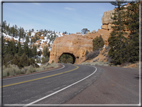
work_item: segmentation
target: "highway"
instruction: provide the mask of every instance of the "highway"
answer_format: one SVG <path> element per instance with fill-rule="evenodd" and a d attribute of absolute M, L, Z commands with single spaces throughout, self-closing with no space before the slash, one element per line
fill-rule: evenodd
<path fill-rule="evenodd" d="M 50 71 L 39 73 L 22 76 L 4 79 L 3 80 L 3 104 L 29 104 L 33 102 L 39 104 L 37 103 L 42 103 L 44 100 L 45 102 L 43 103 L 51 104 L 57 104 L 62 103 L 70 99 L 75 96 L 75 94 L 82 90 L 90 84 L 92 82 L 87 81 L 89 77 L 90 77 L 95 74 L 96 70 L 97 71 L 95 67 L 78 65 L 65 64 L 63 65 L 65 66 L 58 70 Z M 53 99 L 52 98 L 57 96 L 55 95 L 60 93 L 62 94 L 66 94 L 59 98 L 60 97 Z M 48 95 L 51 96 L 42 100 L 38 100 Z M 67 90 L 72 91 L 66 93 L 66 89 Z"/>
<path fill-rule="evenodd" d="M 16 77 L 8 78 L 3 79 L 3 84 L 2 93 L 3 91 L 2 101 L 5 107 L 6 106 L 40 106 L 40 105 L 49 106 L 53 104 L 56 106 L 62 104 L 64 104 L 64 106 L 68 106 L 68 104 L 139 104 L 140 98 L 140 91 L 139 86 L 140 80 L 139 73 L 138 69 L 125 68 L 117 67 L 91 66 L 87 65 L 63 64 L 63 67 L 59 69 L 44 72 L 34 73 L 36 74 L 25 75 Z"/>

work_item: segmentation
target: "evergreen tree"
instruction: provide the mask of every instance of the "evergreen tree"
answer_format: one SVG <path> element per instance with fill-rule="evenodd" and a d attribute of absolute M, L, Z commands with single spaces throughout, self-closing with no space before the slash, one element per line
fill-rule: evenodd
<path fill-rule="evenodd" d="M 101 34 L 99 38 L 98 36 L 94 39 L 93 40 L 93 51 L 97 50 L 103 47 L 104 46 L 104 42 L 101 36 Z"/>
<path fill-rule="evenodd" d="M 127 22 L 126 20 L 127 29 L 131 30 L 130 31 L 129 40 L 128 38 L 127 53 L 127 57 L 128 61 L 133 62 L 138 61 L 139 59 L 139 7 L 138 3 L 134 2 L 129 3 L 131 4 L 131 5 L 127 7 Z"/>
<path fill-rule="evenodd" d="M 33 53 L 32 49 L 29 48 L 29 56 L 30 58 L 34 56 Z"/>
<path fill-rule="evenodd" d="M 113 31 L 112 31 L 108 40 L 109 44 L 109 45 L 111 48 L 109 51 L 108 55 L 109 55 L 112 60 L 111 62 L 115 64 L 121 64 L 125 62 L 126 60 L 126 38 L 122 35 L 126 33 L 124 31 L 125 27 L 124 29 L 125 24 L 125 20 L 126 16 L 125 15 L 124 7 L 123 3 L 125 2 L 118 1 L 114 2 L 111 4 L 116 6 L 115 12 L 113 14 L 114 16 L 112 17 L 113 21 L 112 24 L 116 25 L 112 27 Z"/>
<path fill-rule="evenodd" d="M 33 45 L 33 56 L 35 57 L 37 54 L 37 50 L 36 46 Z"/>
<path fill-rule="evenodd" d="M 14 38 L 15 36 L 15 31 L 14 27 L 15 26 L 11 27 L 11 33 Z"/>
<path fill-rule="evenodd" d="M 15 55 L 11 62 L 11 64 L 17 65 L 17 66 L 21 68 L 22 66 L 21 67 L 20 57 L 17 55 Z"/>
<path fill-rule="evenodd" d="M 43 51 L 43 55 L 45 58 L 48 54 L 48 50 L 49 52 L 48 46 L 44 46 Z"/>
<path fill-rule="evenodd" d="M 28 44 L 29 40 L 29 36 L 26 36 L 26 41 Z"/>
<path fill-rule="evenodd" d="M 16 48 L 17 49 L 15 45 L 15 42 L 13 41 L 7 41 L 8 43 L 7 53 L 14 56 L 16 52 Z"/>
<path fill-rule="evenodd" d="M 15 35 L 17 38 L 18 32 L 17 25 L 14 26 L 15 31 Z"/>
<path fill-rule="evenodd" d="M 86 29 L 88 28 L 84 28 L 81 30 L 82 34 L 85 34 L 91 30 Z"/>
<path fill-rule="evenodd" d="M 29 48 L 27 42 L 24 42 L 24 52 L 29 58 Z"/>
<path fill-rule="evenodd" d="M 24 52 L 23 54 L 20 58 L 21 67 L 27 66 L 31 65 L 30 64 L 29 60 L 26 54 Z"/>
<path fill-rule="evenodd" d="M 5 46 L 5 40 L 3 36 L 2 37 L 2 58 L 4 58 L 4 55 L 8 54 L 7 53 L 7 46 Z"/>
<path fill-rule="evenodd" d="M 6 21 L 3 21 L 2 26 L 2 32 L 5 32 L 6 26 Z"/>
<path fill-rule="evenodd" d="M 23 52 L 23 49 L 21 48 L 21 44 L 22 43 L 18 42 L 18 47 L 17 45 L 18 49 L 18 55 L 21 56 L 22 56 Z"/>

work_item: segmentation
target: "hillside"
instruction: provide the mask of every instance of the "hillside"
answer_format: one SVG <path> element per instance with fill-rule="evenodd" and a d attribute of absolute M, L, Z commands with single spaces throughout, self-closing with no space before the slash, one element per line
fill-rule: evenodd
<path fill-rule="evenodd" d="M 44 48 L 48 47 L 47 52 L 47 53 L 51 53 L 50 52 L 52 48 L 53 40 L 54 42 L 55 38 L 63 36 L 62 33 L 58 32 L 45 30 L 35 31 L 33 29 L 28 31 L 21 28 L 20 29 L 16 27 L 10 27 L 6 24 L 6 20 L 4 23 L 5 27 L 1 30 L 3 31 L 2 35 L 3 41 L 3 45 L 7 47 L 8 46 L 9 48 L 10 44 L 9 45 L 10 41 L 13 42 L 14 42 L 15 46 L 18 46 L 19 41 L 21 46 L 24 49 L 25 42 L 28 46 L 28 48 L 32 50 L 34 47 L 35 45 L 36 47 L 36 55 L 34 59 L 36 60 L 34 61 L 38 60 L 39 64 L 38 62 L 39 66 L 41 61 L 42 62 L 43 61 L 41 60 L 47 56 L 49 59 L 49 54 L 45 56 L 46 55 L 42 55 L 44 54 Z M 18 50 L 14 50 L 17 51 L 18 53 Z"/>

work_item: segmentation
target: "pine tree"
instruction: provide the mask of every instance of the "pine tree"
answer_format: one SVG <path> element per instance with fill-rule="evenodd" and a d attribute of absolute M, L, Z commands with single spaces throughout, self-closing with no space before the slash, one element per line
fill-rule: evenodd
<path fill-rule="evenodd" d="M 29 48 L 27 42 L 24 42 L 24 52 L 29 58 Z"/>
<path fill-rule="evenodd" d="M 127 57 L 129 58 L 127 58 L 129 62 L 134 62 L 139 60 L 139 7 L 138 3 L 134 2 L 129 3 L 131 4 L 131 5 L 127 7 L 127 22 L 126 20 L 127 27 L 130 31 L 130 32 L 127 48 Z"/>
<path fill-rule="evenodd" d="M 37 54 L 37 50 L 36 46 L 33 46 L 33 56 L 35 57 Z"/>
<path fill-rule="evenodd" d="M 126 60 L 126 39 L 123 35 L 127 33 L 124 32 L 125 20 L 126 16 L 125 15 L 124 7 L 123 3 L 125 2 L 120 1 L 116 0 L 118 1 L 112 3 L 112 5 L 115 5 L 116 7 L 115 12 L 113 14 L 114 16 L 112 18 L 113 22 L 111 23 L 115 25 L 113 26 L 112 27 L 113 31 L 112 31 L 108 40 L 109 44 L 109 45 L 111 48 L 109 51 L 108 55 L 109 55 L 112 60 L 111 62 L 117 65 L 117 64 L 121 64 L 125 62 Z"/>
<path fill-rule="evenodd" d="M 26 41 L 28 44 L 29 40 L 29 36 L 26 36 Z"/>
<path fill-rule="evenodd" d="M 29 60 L 26 54 L 24 52 L 23 54 L 20 58 L 20 62 L 22 67 L 27 66 L 31 65 L 30 64 Z"/>
<path fill-rule="evenodd" d="M 18 47 L 17 45 L 18 49 L 18 56 L 22 56 L 23 52 L 23 49 L 21 48 L 21 44 L 22 43 L 18 42 Z"/>
<path fill-rule="evenodd" d="M 2 26 L 2 32 L 5 32 L 6 26 L 6 21 L 3 21 Z"/>
<path fill-rule="evenodd" d="M 17 48 L 16 49 L 15 42 L 13 41 L 7 41 L 8 43 L 7 49 L 7 53 L 14 56 L 16 52 Z"/>
<path fill-rule="evenodd" d="M 32 57 L 34 57 L 32 49 L 29 48 L 29 55 L 30 59 Z"/>
<path fill-rule="evenodd" d="M 48 47 L 49 46 L 44 46 L 43 51 L 43 55 L 45 58 L 48 54 L 48 50 L 49 52 Z"/>
<path fill-rule="evenodd" d="M 7 46 L 5 46 L 5 40 L 3 36 L 2 37 L 2 58 L 4 58 L 4 55 L 8 54 L 7 53 Z"/>
<path fill-rule="evenodd" d="M 11 62 L 11 64 L 17 65 L 17 66 L 21 68 L 22 66 L 21 67 L 20 57 L 17 55 L 15 55 Z"/>
<path fill-rule="evenodd" d="M 97 50 L 103 47 L 104 46 L 104 42 L 101 36 L 101 34 L 99 38 L 98 36 L 94 39 L 93 40 L 93 51 Z"/>

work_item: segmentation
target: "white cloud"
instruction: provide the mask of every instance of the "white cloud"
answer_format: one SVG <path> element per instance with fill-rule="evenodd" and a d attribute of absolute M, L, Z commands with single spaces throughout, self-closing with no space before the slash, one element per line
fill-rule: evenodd
<path fill-rule="evenodd" d="M 67 10 L 72 10 L 70 11 L 75 10 L 74 8 L 66 7 L 64 8 Z"/>
<path fill-rule="evenodd" d="M 32 4 L 39 5 L 40 5 L 40 3 L 34 3 Z"/>

